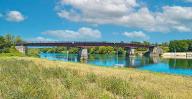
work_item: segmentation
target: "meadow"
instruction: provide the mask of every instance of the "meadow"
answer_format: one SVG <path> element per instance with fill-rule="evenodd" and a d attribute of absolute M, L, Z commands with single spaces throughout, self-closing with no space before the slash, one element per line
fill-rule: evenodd
<path fill-rule="evenodd" d="M 0 99 L 192 99 L 192 77 L 188 76 L 171 75 L 151 72 L 147 71 L 141 71 L 134 69 L 110 68 L 102 67 L 98 67 L 90 65 L 78 63 L 63 62 L 59 61 L 51 61 L 43 59 L 26 57 L 0 57 Z"/>

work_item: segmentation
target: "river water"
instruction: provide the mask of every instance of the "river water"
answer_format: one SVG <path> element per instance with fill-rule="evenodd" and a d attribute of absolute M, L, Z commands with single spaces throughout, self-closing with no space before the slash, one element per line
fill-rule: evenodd
<path fill-rule="evenodd" d="M 130 68 L 134 68 L 142 70 L 146 70 L 156 72 L 166 73 L 171 74 L 183 75 L 192 76 L 192 59 L 163 59 L 159 57 L 141 57 L 143 56 L 128 57 L 117 55 L 89 55 L 89 58 L 85 63 L 94 65 L 99 66 L 113 67 Z M 44 58 L 50 60 L 55 60 L 75 62 L 80 62 L 80 61 L 77 54 L 68 54 L 50 53 L 41 53 L 40 56 L 40 58 Z"/>

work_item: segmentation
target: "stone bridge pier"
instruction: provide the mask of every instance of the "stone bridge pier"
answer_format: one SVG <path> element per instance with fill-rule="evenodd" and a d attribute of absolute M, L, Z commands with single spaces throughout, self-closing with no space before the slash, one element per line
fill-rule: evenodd
<path fill-rule="evenodd" d="M 22 53 L 25 54 L 27 54 L 27 50 L 28 50 L 27 46 L 22 46 L 24 45 L 20 46 L 15 46 L 16 50 L 17 50 Z"/>
<path fill-rule="evenodd" d="M 155 47 L 151 47 L 147 50 L 149 51 L 144 54 L 147 56 L 153 56 L 151 57 L 155 56 L 159 56 L 163 54 L 163 49 L 158 46 L 153 46 Z"/>
<path fill-rule="evenodd" d="M 88 49 L 86 48 L 80 48 L 78 55 L 80 60 L 88 60 Z"/>
<path fill-rule="evenodd" d="M 134 56 L 135 54 L 135 48 L 131 47 L 127 47 L 126 49 L 125 47 L 126 53 L 126 55 L 129 56 Z"/>

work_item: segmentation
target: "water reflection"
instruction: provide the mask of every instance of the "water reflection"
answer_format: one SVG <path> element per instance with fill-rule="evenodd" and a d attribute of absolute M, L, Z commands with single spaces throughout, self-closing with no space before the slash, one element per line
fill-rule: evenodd
<path fill-rule="evenodd" d="M 143 57 L 139 56 L 133 57 L 129 57 L 113 55 L 89 55 L 89 59 L 86 61 L 82 61 L 85 63 L 91 64 L 99 66 L 118 67 L 136 68 L 140 69 L 153 71 L 158 72 L 171 73 L 175 74 L 192 75 L 192 58 L 191 60 L 183 59 L 163 59 L 159 57 Z M 79 57 L 75 54 L 67 54 L 45 53 L 41 53 L 40 56 L 41 58 L 45 58 L 51 60 L 72 61 L 70 62 L 81 62 Z"/>
<path fill-rule="evenodd" d="M 169 62 L 169 66 L 170 68 L 181 69 L 192 69 L 192 59 L 187 59 L 189 60 L 183 59 L 170 59 Z"/>
<path fill-rule="evenodd" d="M 155 64 L 161 61 L 160 58 L 161 57 L 143 57 L 139 56 L 141 57 L 127 57 L 125 58 L 126 64 L 125 66 L 128 67 L 135 67 L 135 68 L 144 66 L 152 64 Z"/>

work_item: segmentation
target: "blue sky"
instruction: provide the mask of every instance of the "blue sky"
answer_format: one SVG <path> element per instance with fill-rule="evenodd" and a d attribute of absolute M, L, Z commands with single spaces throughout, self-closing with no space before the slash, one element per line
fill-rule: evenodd
<path fill-rule="evenodd" d="M 0 0 L 0 34 L 2 35 L 8 33 L 21 36 L 26 40 L 35 41 L 55 40 L 66 41 L 113 41 L 117 42 L 122 41 L 144 41 L 144 40 L 152 42 L 165 42 L 170 40 L 181 39 L 192 39 L 192 0 Z"/>

